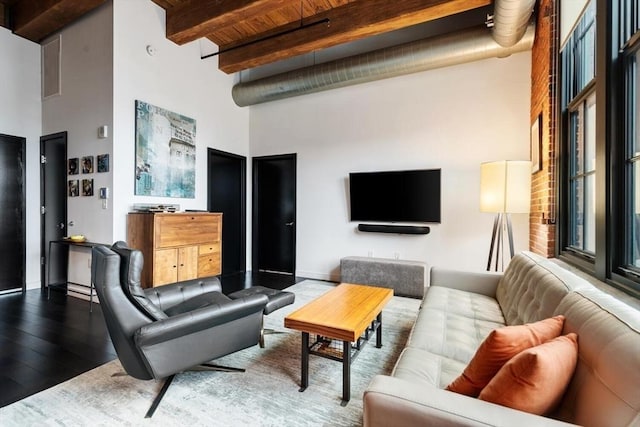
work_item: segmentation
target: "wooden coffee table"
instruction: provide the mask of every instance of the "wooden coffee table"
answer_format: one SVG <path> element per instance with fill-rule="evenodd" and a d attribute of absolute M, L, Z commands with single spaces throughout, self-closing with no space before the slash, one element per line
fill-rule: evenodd
<path fill-rule="evenodd" d="M 301 378 L 301 392 L 308 388 L 308 375 L 309 353 L 342 362 L 343 366 L 343 393 L 342 406 L 346 405 L 350 399 L 350 365 L 368 339 L 371 333 L 376 332 L 376 347 L 380 348 L 382 344 L 382 309 L 393 296 L 393 289 L 342 283 L 330 291 L 285 317 L 284 323 L 285 327 L 302 331 Z M 343 341 L 341 351 L 326 351 L 327 344 L 331 339 Z M 309 346 L 309 334 L 316 334 L 316 341 Z"/>

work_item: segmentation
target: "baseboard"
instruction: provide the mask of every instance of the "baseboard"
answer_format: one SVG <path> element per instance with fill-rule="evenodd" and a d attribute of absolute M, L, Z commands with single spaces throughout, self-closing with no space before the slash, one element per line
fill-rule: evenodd
<path fill-rule="evenodd" d="M 310 279 L 335 282 L 340 282 L 340 276 L 335 274 L 304 271 L 299 270 L 295 272 L 297 277 L 302 277 Z"/>

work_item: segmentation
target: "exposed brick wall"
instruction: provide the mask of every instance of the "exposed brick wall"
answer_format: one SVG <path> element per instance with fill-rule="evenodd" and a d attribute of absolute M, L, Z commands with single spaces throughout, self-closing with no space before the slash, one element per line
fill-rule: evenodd
<path fill-rule="evenodd" d="M 546 257 L 553 257 L 555 253 L 556 183 L 556 108 L 557 80 L 558 44 L 556 14 L 556 0 L 539 0 L 538 5 L 535 42 L 532 51 L 532 63 L 531 124 L 540 117 L 540 122 L 542 145 L 541 151 L 542 169 L 532 176 L 532 185 L 530 222 L 530 237 L 529 246 L 530 250 Z"/>

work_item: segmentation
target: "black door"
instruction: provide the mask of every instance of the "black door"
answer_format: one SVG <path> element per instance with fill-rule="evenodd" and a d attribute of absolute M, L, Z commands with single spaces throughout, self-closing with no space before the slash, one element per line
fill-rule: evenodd
<path fill-rule="evenodd" d="M 253 252 L 252 267 L 255 272 L 263 271 L 295 275 L 296 227 L 296 154 L 283 155 L 253 158 Z"/>
<path fill-rule="evenodd" d="M 222 275 L 244 272 L 246 267 L 246 158 L 241 156 L 212 149 L 208 149 L 208 212 L 223 212 L 222 241 Z"/>
<path fill-rule="evenodd" d="M 4 135 L 0 134 L 0 238 L 3 242 L 0 246 L 0 293 L 17 291 L 26 289 L 25 273 L 26 268 L 25 195 L 25 138 Z"/>
<path fill-rule="evenodd" d="M 41 168 L 40 175 L 41 181 L 40 185 L 41 195 L 41 253 L 42 261 L 41 280 L 42 288 L 49 284 L 67 283 L 67 248 L 62 245 L 52 245 L 53 254 L 49 254 L 49 241 L 62 239 L 67 233 L 67 163 L 66 158 L 67 132 L 54 134 L 40 137 Z M 77 180 L 79 175 L 69 175 L 69 180 Z M 46 277 L 49 271 L 50 277 Z"/>

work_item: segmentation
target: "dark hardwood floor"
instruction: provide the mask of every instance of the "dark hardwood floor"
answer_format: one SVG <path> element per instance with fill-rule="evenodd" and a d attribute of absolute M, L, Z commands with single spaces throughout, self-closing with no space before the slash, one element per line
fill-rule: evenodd
<path fill-rule="evenodd" d="M 93 304 L 93 312 L 89 312 L 89 302 L 68 296 L 63 291 L 52 291 L 50 299 L 41 290 L 30 290 L 23 294 L 12 294 L 0 295 L 0 407 L 4 406 L 58 384 L 112 360 L 117 357 L 108 334 L 99 304 Z M 257 285 L 278 289 L 283 289 L 304 279 L 274 274 L 242 274 L 221 277 L 224 294 Z"/>

